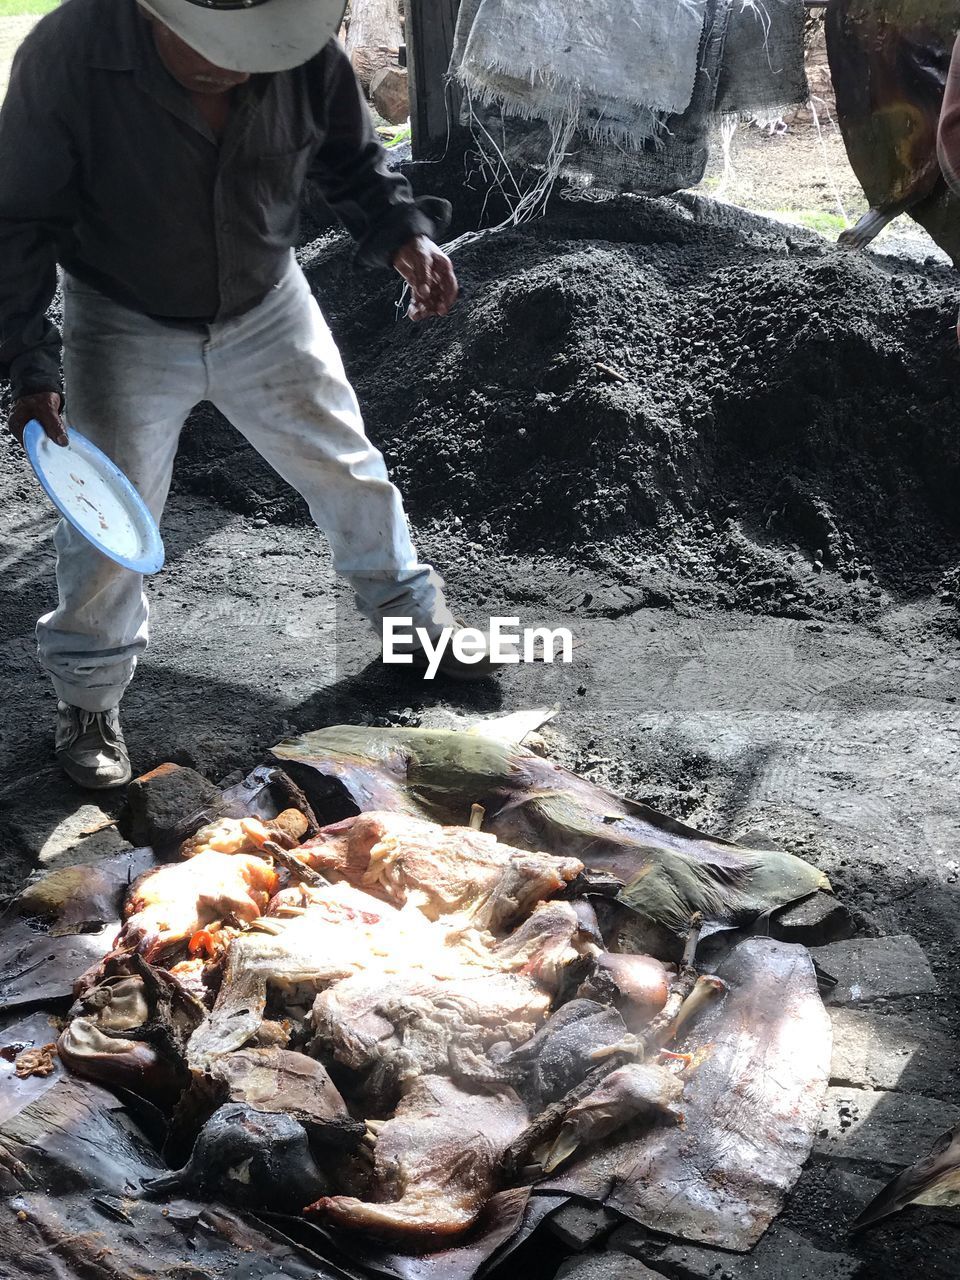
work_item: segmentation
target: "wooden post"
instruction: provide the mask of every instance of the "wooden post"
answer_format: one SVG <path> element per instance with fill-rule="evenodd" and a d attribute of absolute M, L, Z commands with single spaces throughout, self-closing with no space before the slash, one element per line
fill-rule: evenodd
<path fill-rule="evenodd" d="M 459 120 L 461 96 L 455 85 L 447 85 L 446 77 L 452 51 L 459 0 L 405 0 L 405 35 L 410 88 L 413 159 L 435 158 L 443 154 L 449 140 L 452 144 L 462 131 Z"/>

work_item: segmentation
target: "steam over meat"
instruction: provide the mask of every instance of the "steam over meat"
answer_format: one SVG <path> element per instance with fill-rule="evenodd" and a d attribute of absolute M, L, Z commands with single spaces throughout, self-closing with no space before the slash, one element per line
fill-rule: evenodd
<path fill-rule="evenodd" d="M 187 940 L 199 930 L 215 922 L 231 917 L 241 922 L 249 922 L 259 916 L 278 887 L 276 871 L 264 860 L 251 855 L 229 855 L 208 850 L 187 861 L 150 870 L 134 882 L 125 905 L 126 922 L 121 933 L 121 947 L 140 951 L 148 960 L 156 957 L 168 946 Z"/>
<path fill-rule="evenodd" d="M 337 983 L 321 1010 L 318 1033 L 345 1062 L 351 1060 L 363 1039 L 363 1027 L 374 1016 L 376 1029 L 365 1060 L 369 1066 L 382 1061 L 388 1050 L 376 1047 L 382 1039 L 392 1047 L 395 1019 L 420 1018 L 420 1006 L 404 1011 L 401 1000 L 426 992 L 427 1012 L 449 992 L 452 1001 L 461 993 L 470 1006 L 463 1018 L 470 1027 L 489 1018 L 518 1024 L 517 1041 L 533 1033 L 548 1009 L 558 955 L 575 956 L 576 917 L 567 904 L 549 904 L 558 911 L 538 913 L 513 936 L 496 945 L 488 934 L 444 920 L 431 922 L 416 910 L 400 910 L 343 883 L 330 886 L 284 890 L 271 905 L 271 914 L 231 946 L 218 999 L 210 1019 L 194 1035 L 190 1048 L 191 1065 L 201 1068 L 218 1054 L 240 1048 L 259 1030 L 269 990 L 303 1002 Z M 399 1077 L 436 1069 L 436 1045 L 423 1052 L 406 1053 L 395 1063 Z M 445 1014 L 446 1042 L 458 1041 L 458 1033 Z M 463 1043 L 473 1049 L 476 1037 L 473 1031 L 463 1034 Z M 358 979 L 340 993 L 342 979 Z M 501 1029 L 500 1039 L 512 1037 Z"/>
<path fill-rule="evenodd" d="M 452 1237 L 468 1229 L 495 1188 L 496 1167 L 506 1149 L 527 1123 L 526 1111 L 512 1090 L 472 1092 L 441 1076 L 424 1076 L 417 1080 L 400 1103 L 394 1117 L 380 1125 L 374 1156 L 376 1190 L 381 1202 L 370 1203 L 348 1196 L 325 1197 L 307 1209 L 340 1226 L 395 1238 L 423 1236 Z"/>
<path fill-rule="evenodd" d="M 414 904 L 431 920 L 455 915 L 493 931 L 508 928 L 524 916 L 540 901 L 557 892 L 584 869 L 579 860 L 524 852 L 498 842 L 494 835 L 459 827 L 442 827 L 404 814 L 365 813 L 329 827 L 297 850 L 315 869 L 382 897 L 397 905 Z"/>
<path fill-rule="evenodd" d="M 384 989 L 400 974 L 419 969 L 437 975 L 459 972 L 463 962 L 461 947 L 449 945 L 448 931 L 429 922 L 417 912 L 402 912 L 343 883 L 331 886 L 285 890 L 271 906 L 271 914 L 258 923 L 258 927 L 235 940 L 230 949 L 218 998 L 210 1019 L 197 1030 L 190 1044 L 190 1064 L 201 1069 L 213 1056 L 244 1046 L 257 1031 L 263 1018 L 268 989 L 292 999 L 299 997 L 308 1001 L 329 984 L 365 970 L 375 971 Z"/>

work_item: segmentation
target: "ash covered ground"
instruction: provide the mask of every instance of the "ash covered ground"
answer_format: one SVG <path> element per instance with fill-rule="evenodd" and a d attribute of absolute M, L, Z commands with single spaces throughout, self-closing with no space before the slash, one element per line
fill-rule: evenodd
<path fill-rule="evenodd" d="M 960 1267 L 960 1220 L 946 1211 L 914 1210 L 856 1242 L 844 1227 L 877 1185 L 960 1118 L 960 1088 L 944 1066 L 960 1026 L 957 994 L 960 754 L 958 604 L 960 597 L 960 388 L 955 275 L 939 266 L 847 254 L 814 237 L 699 198 L 554 203 L 547 219 L 462 249 L 456 257 L 465 296 L 452 318 L 417 328 L 398 318 L 393 278 L 355 275 L 344 238 L 324 231 L 300 255 L 342 348 L 374 437 L 405 494 L 421 548 L 447 576 L 455 606 L 469 618 L 515 613 L 526 623 L 571 626 L 578 642 L 572 667 L 507 669 L 488 690 L 416 685 L 370 664 L 372 646 L 333 583 L 327 555 L 302 506 L 211 408 L 200 408 L 185 433 L 165 529 L 169 565 L 152 584 L 155 640 L 123 705 L 137 768 L 173 758 L 218 779 L 253 765 L 283 733 L 344 721 L 432 723 L 560 701 L 551 747 L 563 763 L 715 833 L 785 846 L 827 870 L 863 936 L 917 938 L 934 976 L 910 980 L 911 952 L 890 945 L 886 983 L 867 1008 L 839 1002 L 833 1010 L 840 1044 L 869 1035 L 880 1048 L 838 1068 L 830 1118 L 763 1263 L 621 1240 L 670 1277 L 719 1276 L 956 1276 Z M 14 889 L 32 868 L 95 855 L 110 844 L 113 804 L 71 791 L 53 768 L 48 740 L 55 702 L 32 658 L 32 623 L 53 600 L 52 513 L 12 443 L 0 446 L 5 501 L 0 656 L 0 803 L 6 812 L 2 883 Z M 536 1246 L 544 1276 L 554 1246 Z"/>

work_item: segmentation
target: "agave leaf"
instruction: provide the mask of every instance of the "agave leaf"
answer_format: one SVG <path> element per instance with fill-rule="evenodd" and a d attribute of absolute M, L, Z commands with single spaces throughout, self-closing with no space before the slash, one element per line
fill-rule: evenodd
<path fill-rule="evenodd" d="M 851 1233 L 860 1231 L 911 1204 L 939 1206 L 956 1206 L 960 1201 L 960 1127 L 942 1134 L 929 1153 L 901 1172 L 874 1197 L 851 1225 Z"/>
<path fill-rule="evenodd" d="M 475 736 L 497 739 L 508 744 L 522 744 L 529 735 L 535 732 L 556 717 L 561 706 L 557 703 L 550 707 L 544 707 L 512 713 L 503 716 L 480 720 L 469 725 L 468 732 Z"/>
<path fill-rule="evenodd" d="M 740 943 L 717 969 L 729 990 L 696 1021 L 676 1047 L 692 1055 L 693 1062 L 683 1073 L 682 1126 L 635 1127 L 623 1130 L 559 1175 L 545 1181 L 541 1188 L 596 1200 L 654 1231 L 703 1244 L 744 1252 L 752 1247 L 780 1211 L 812 1148 L 828 1083 L 832 1042 L 831 1024 L 818 993 L 813 964 L 805 947 L 752 937 Z"/>
<path fill-rule="evenodd" d="M 638 803 L 616 795 L 515 744 L 473 733 L 427 729 L 386 729 L 339 725 L 281 744 L 272 752 L 298 780 L 314 806 L 333 820 L 351 812 L 390 809 L 450 824 L 467 824 L 472 803 L 482 804 L 486 812 L 484 828 L 514 846 L 579 857 L 591 868 L 611 872 L 625 882 L 621 901 L 657 926 L 679 934 L 697 910 L 711 924 L 744 925 L 774 907 L 780 907 L 830 885 L 825 876 L 810 864 L 782 851 L 746 849 L 706 835 Z M 334 788 L 337 802 L 330 811 Z"/>

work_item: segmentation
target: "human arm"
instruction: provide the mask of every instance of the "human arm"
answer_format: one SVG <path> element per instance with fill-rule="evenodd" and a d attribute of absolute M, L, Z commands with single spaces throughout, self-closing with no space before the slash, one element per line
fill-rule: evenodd
<path fill-rule="evenodd" d="M 364 266 L 402 266 L 394 261 L 399 252 L 421 237 L 431 242 L 442 234 L 449 222 L 450 207 L 447 201 L 426 197 L 416 200 L 408 182 L 400 173 L 390 171 L 386 153 L 378 139 L 360 86 L 347 57 L 335 40 L 330 43 L 311 67 L 316 114 L 326 122 L 324 138 L 312 159 L 308 175 L 315 182 L 331 207 L 357 243 L 357 261 Z M 410 270 L 422 267 L 413 248 L 405 260 Z"/>
<path fill-rule="evenodd" d="M 955 194 L 960 194 L 960 35 L 955 42 L 946 82 L 938 129 L 937 152 L 941 170 L 948 185 Z"/>
<path fill-rule="evenodd" d="M 56 289 L 56 236 L 70 216 L 75 165 L 69 130 L 57 107 L 57 72 L 49 66 L 43 41 L 35 35 L 24 42 L 15 59 L 8 90 L 0 112 L 0 375 L 10 379 L 14 403 L 7 425 L 19 440 L 27 421 L 35 416 L 51 438 L 65 444 L 66 439 L 60 415 L 60 335 L 46 315 Z"/>
<path fill-rule="evenodd" d="M 411 291 L 411 300 L 407 313 L 411 320 L 418 321 L 428 317 L 446 315 L 454 304 L 460 290 L 451 259 L 427 236 L 416 236 L 400 248 L 393 257 L 392 264 L 407 283 Z"/>

